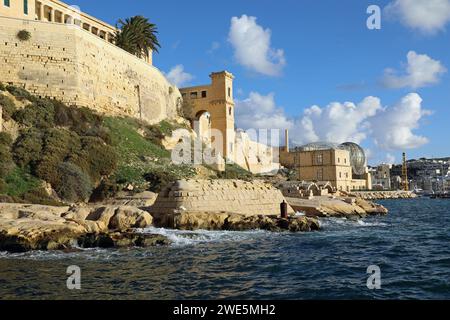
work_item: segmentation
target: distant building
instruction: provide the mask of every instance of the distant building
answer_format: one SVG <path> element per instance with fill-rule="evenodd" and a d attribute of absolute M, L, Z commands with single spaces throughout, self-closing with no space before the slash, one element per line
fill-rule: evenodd
<path fill-rule="evenodd" d="M 422 159 L 415 159 L 407 161 L 408 173 L 408 178 L 411 190 L 416 189 L 420 189 L 429 192 L 447 191 L 449 187 L 450 175 L 450 158 L 432 159 L 420 158 Z M 390 171 L 392 188 L 396 189 L 400 187 L 398 183 L 398 177 L 401 177 L 401 165 L 394 165 Z"/>
<path fill-rule="evenodd" d="M 391 173 L 392 165 L 390 164 L 382 164 L 374 168 L 371 168 L 372 180 L 372 185 L 373 189 L 387 190 L 391 190 L 391 176 L 390 171 Z"/>
<path fill-rule="evenodd" d="M 336 190 L 349 192 L 357 190 L 370 190 L 372 187 L 371 177 L 365 164 L 365 155 L 363 149 L 359 146 L 353 143 L 347 143 L 340 145 L 329 143 L 319 143 L 307 145 L 290 150 L 286 142 L 286 147 L 280 148 L 280 162 L 282 166 L 293 168 L 298 170 L 298 180 L 303 181 L 311 181 L 318 182 L 329 181 Z"/>

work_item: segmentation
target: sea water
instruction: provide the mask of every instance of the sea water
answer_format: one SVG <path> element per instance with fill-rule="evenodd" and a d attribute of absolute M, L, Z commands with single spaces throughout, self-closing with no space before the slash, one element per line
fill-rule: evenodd
<path fill-rule="evenodd" d="M 141 231 L 166 235 L 173 243 L 168 247 L 137 248 L 116 250 L 106 249 L 92 249 L 69 253 L 59 252 L 32 252 L 20 254 L 0 253 L 0 299 L 250 299 L 450 299 L 450 200 L 413 199 L 379 201 L 390 210 L 389 216 L 371 217 L 358 220 L 336 219 L 321 219 L 322 231 L 310 233 L 274 233 L 262 231 L 237 232 L 207 231 L 179 231 L 150 228 Z M 81 290 L 69 290 L 66 285 L 68 266 L 78 266 L 81 271 Z M 369 266 L 378 266 L 380 270 L 381 289 L 369 289 L 367 283 Z"/>

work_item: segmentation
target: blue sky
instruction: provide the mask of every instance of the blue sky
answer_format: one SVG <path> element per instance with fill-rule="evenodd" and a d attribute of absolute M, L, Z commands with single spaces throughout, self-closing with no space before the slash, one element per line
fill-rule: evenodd
<path fill-rule="evenodd" d="M 211 71 L 230 70 L 235 76 L 235 93 L 238 125 L 246 129 L 252 125 L 259 127 L 290 127 L 293 143 L 299 144 L 314 140 L 355 140 L 367 149 L 372 163 L 400 160 L 402 151 L 406 151 L 409 157 L 450 156 L 450 0 L 389 0 L 383 1 L 343 0 L 299 0 L 157 1 L 131 0 L 126 2 L 99 0 L 95 1 L 78 0 L 71 3 L 79 6 L 84 11 L 112 24 L 118 19 L 140 14 L 157 24 L 162 48 L 154 57 L 155 66 L 167 73 L 179 66 L 175 79 L 183 86 L 209 83 L 208 75 Z M 369 30 L 365 23 L 369 16 L 366 12 L 369 5 L 378 5 L 381 9 L 381 30 Z M 388 67 L 394 71 L 385 72 Z"/>

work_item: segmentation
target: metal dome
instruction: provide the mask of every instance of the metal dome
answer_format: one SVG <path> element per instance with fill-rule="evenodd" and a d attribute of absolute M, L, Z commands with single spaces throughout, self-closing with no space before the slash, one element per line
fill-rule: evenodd
<path fill-rule="evenodd" d="M 339 148 L 347 150 L 350 152 L 350 160 L 353 172 L 353 174 L 357 175 L 361 175 L 365 173 L 366 161 L 366 156 L 364 151 L 362 147 L 355 143 L 351 142 L 345 142 L 339 146 Z"/>

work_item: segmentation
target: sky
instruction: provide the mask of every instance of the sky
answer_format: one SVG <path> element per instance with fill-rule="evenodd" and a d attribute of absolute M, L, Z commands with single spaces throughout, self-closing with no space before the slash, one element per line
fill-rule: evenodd
<path fill-rule="evenodd" d="M 180 87 L 210 83 L 209 74 L 214 71 L 228 70 L 235 75 L 234 89 L 237 127 L 244 129 L 290 129 L 291 145 L 300 145 L 315 141 L 356 142 L 365 148 L 370 164 L 400 162 L 402 152 L 407 152 L 408 158 L 450 156 L 450 0 L 339 0 L 230 0 L 224 1 L 190 0 L 157 1 L 129 0 L 125 2 L 100 0 L 74 0 L 68 4 L 79 6 L 81 10 L 112 24 L 120 18 L 142 15 L 157 25 L 162 48 L 154 57 L 154 65 L 167 75 L 169 80 Z M 373 5 L 380 9 L 380 28 L 369 29 L 367 21 L 376 26 Z"/>

